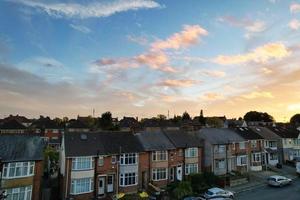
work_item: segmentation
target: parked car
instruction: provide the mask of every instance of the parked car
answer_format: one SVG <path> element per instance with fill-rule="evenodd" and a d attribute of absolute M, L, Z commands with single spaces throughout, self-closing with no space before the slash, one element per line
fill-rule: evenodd
<path fill-rule="evenodd" d="M 191 196 L 183 198 L 183 200 L 207 200 L 203 197 L 199 196 L 199 197 L 194 196 Z"/>
<path fill-rule="evenodd" d="M 215 187 L 215 188 L 208 189 L 205 193 L 204 196 L 207 200 L 208 199 L 229 198 L 233 199 L 234 197 L 234 196 L 233 192 L 225 190 L 224 190 L 220 188 Z"/>
<path fill-rule="evenodd" d="M 291 184 L 292 180 L 283 176 L 273 175 L 275 176 L 270 176 L 267 180 L 269 185 L 272 186 L 276 186 L 281 187 L 285 185 Z"/>

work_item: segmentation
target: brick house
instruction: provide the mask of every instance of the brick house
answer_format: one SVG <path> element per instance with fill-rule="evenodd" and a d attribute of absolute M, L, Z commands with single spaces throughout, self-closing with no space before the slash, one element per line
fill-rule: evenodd
<path fill-rule="evenodd" d="M 61 193 L 63 199 L 71 198 L 75 199 L 104 198 L 108 196 L 112 196 L 117 193 L 130 193 L 137 192 L 140 185 L 139 181 L 141 180 L 139 174 L 140 162 L 144 160 L 145 158 L 142 152 L 143 150 L 141 145 L 135 136 L 128 132 L 94 132 L 82 133 L 75 132 L 71 133 L 65 133 L 63 139 L 60 154 Z"/>
<path fill-rule="evenodd" d="M 264 138 L 264 142 L 263 146 L 264 148 L 264 152 L 262 155 L 262 161 L 263 165 L 267 166 L 268 165 L 274 166 L 278 163 L 280 162 L 282 155 L 280 154 L 279 147 L 280 142 L 281 144 L 281 139 L 279 136 L 269 129 L 268 128 L 259 126 L 254 126 L 256 127 L 250 127 L 251 129 Z"/>
<path fill-rule="evenodd" d="M 15 119 L 12 119 L 8 120 L 3 120 L 5 121 L 1 124 L 0 125 L 0 134 L 22 134 L 26 133 L 26 128 L 27 130 L 26 126 L 25 126 L 21 123 Z"/>
<path fill-rule="evenodd" d="M 240 145 L 246 145 L 246 140 L 234 131 L 230 129 L 224 128 L 203 128 L 197 132 L 197 136 L 204 141 L 204 170 L 212 172 L 217 175 L 224 175 L 232 171 L 237 171 L 241 170 L 244 171 L 244 168 L 248 166 L 248 155 L 244 151 L 244 147 L 240 147 Z"/>
<path fill-rule="evenodd" d="M 0 135 L 0 155 L 1 159 L 0 164 L 0 170 L 2 167 L 2 172 L 0 176 L 0 188 L 4 189 L 7 196 L 7 200 L 17 199 L 20 200 L 37 200 L 41 199 L 41 185 L 43 173 L 43 152 L 45 145 L 45 143 L 43 139 L 37 136 L 5 135 Z"/>
<path fill-rule="evenodd" d="M 240 171 L 245 172 L 250 170 L 253 171 L 261 171 L 262 169 L 262 158 L 264 155 L 264 138 L 259 134 L 254 131 L 250 128 L 246 127 L 237 127 L 233 129 L 233 130 L 242 137 L 246 141 L 242 142 L 241 142 L 237 145 L 235 145 L 235 149 L 231 151 L 236 155 L 237 159 L 237 163 L 238 171 Z M 247 162 L 246 163 L 242 163 L 242 159 L 244 159 L 247 158 Z"/>

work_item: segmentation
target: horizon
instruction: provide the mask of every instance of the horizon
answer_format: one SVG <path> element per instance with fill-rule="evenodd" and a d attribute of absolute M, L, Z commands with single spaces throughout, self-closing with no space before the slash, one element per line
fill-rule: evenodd
<path fill-rule="evenodd" d="M 132 116 L 141 118 L 154 117 L 160 114 L 168 116 L 181 115 L 186 111 L 193 117 L 199 115 L 201 108 L 206 116 L 225 116 L 229 119 L 242 117 L 249 111 L 267 112 L 278 122 L 288 122 L 294 114 L 300 113 L 300 0 L 262 0 L 244 1 L 230 0 L 221 3 L 217 0 L 206 1 L 136 0 L 93 1 L 76 0 L 60 3 L 55 0 L 5 0 L 0 2 L 0 118 L 17 114 L 28 117 L 48 116 L 52 118 L 59 117 L 93 116 L 93 108 L 97 117 L 109 110 L 114 117 Z"/>

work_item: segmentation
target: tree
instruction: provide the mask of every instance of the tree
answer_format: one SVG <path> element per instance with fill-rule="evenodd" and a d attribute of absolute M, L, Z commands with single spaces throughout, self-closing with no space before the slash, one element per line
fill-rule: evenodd
<path fill-rule="evenodd" d="M 191 183 L 188 181 L 183 181 L 179 183 L 178 183 L 177 187 L 172 191 L 172 195 L 174 199 L 178 199 L 178 200 L 183 198 L 184 197 L 192 194 L 193 193 Z"/>
<path fill-rule="evenodd" d="M 167 119 L 167 117 L 166 116 L 162 114 L 158 114 L 157 117 L 158 119 L 162 121 Z"/>
<path fill-rule="evenodd" d="M 181 122 L 182 118 L 182 117 L 178 115 L 174 115 L 174 116 L 171 120 L 172 122 L 177 123 Z"/>
<path fill-rule="evenodd" d="M 113 128 L 112 120 L 112 116 L 111 112 L 107 111 L 109 112 L 106 112 L 101 115 L 100 122 L 100 127 L 104 130 L 109 130 Z"/>
<path fill-rule="evenodd" d="M 300 125 L 300 114 L 295 114 L 295 115 L 291 117 L 290 122 L 291 124 L 296 126 Z"/>
<path fill-rule="evenodd" d="M 268 122 L 274 122 L 274 118 L 272 116 L 265 112 L 250 111 L 248 112 L 244 115 L 244 120 L 247 121 L 251 121 Z"/>
<path fill-rule="evenodd" d="M 50 174 L 51 175 L 55 173 L 58 169 L 59 155 L 59 153 L 52 148 L 51 147 L 47 147 L 44 151 L 44 155 L 46 163 L 45 167 L 47 167 L 47 170 Z"/>
<path fill-rule="evenodd" d="M 200 124 L 205 125 L 205 119 L 203 114 L 203 110 L 201 110 L 200 113 L 199 119 L 198 119 Z"/>
<path fill-rule="evenodd" d="M 182 120 L 184 121 L 189 120 L 191 120 L 191 118 L 189 114 L 185 111 L 182 116 Z"/>
<path fill-rule="evenodd" d="M 220 128 L 224 126 L 223 121 L 220 119 L 216 117 L 209 117 L 207 118 L 206 119 L 206 123 L 209 127 Z"/>

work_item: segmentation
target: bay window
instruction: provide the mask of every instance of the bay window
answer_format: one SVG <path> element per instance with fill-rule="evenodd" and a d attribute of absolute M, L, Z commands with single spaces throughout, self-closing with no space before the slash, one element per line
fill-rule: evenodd
<path fill-rule="evenodd" d="M 14 188 L 6 189 L 5 192 L 5 194 L 8 196 L 4 199 L 9 200 L 31 200 L 32 192 L 32 187 L 31 185 L 29 186 L 22 187 L 16 188 Z"/>
<path fill-rule="evenodd" d="M 261 160 L 261 153 L 253 153 L 252 156 L 252 161 L 255 162 L 260 162 Z"/>
<path fill-rule="evenodd" d="M 34 174 L 34 170 L 35 162 L 13 162 L 11 163 L 5 163 L 3 166 L 3 178 L 6 179 L 16 178 L 20 177 L 33 176 Z"/>
<path fill-rule="evenodd" d="M 88 193 L 93 191 L 93 178 L 83 178 L 79 179 L 72 179 L 71 182 L 71 194 L 77 194 Z"/>
<path fill-rule="evenodd" d="M 130 153 L 126 154 L 122 154 L 120 157 L 120 164 L 122 165 L 126 165 L 137 164 L 138 162 L 138 157 L 137 153 Z"/>
<path fill-rule="evenodd" d="M 137 175 L 138 177 L 137 173 L 133 172 L 129 172 L 131 173 L 121 173 L 120 176 L 120 186 L 127 186 L 136 185 L 137 183 Z"/>
<path fill-rule="evenodd" d="M 93 158 L 91 157 L 77 157 L 72 159 L 72 170 L 89 170 L 93 168 Z"/>
<path fill-rule="evenodd" d="M 165 151 L 154 151 L 156 152 L 152 152 L 152 161 L 167 161 L 167 153 L 169 152 Z"/>
<path fill-rule="evenodd" d="M 167 178 L 167 168 L 155 168 L 157 169 L 153 169 L 152 172 L 152 180 L 157 181 L 162 180 L 166 180 Z"/>
<path fill-rule="evenodd" d="M 186 164 L 185 167 L 185 174 L 188 175 L 194 173 L 198 173 L 198 164 L 197 163 L 193 163 L 191 164 Z"/>
<path fill-rule="evenodd" d="M 237 166 L 242 166 L 247 165 L 247 156 L 245 155 L 241 155 L 243 156 L 237 156 Z"/>
<path fill-rule="evenodd" d="M 185 149 L 185 157 L 190 158 L 194 157 L 198 157 L 198 148 L 187 148 L 189 149 Z"/>

